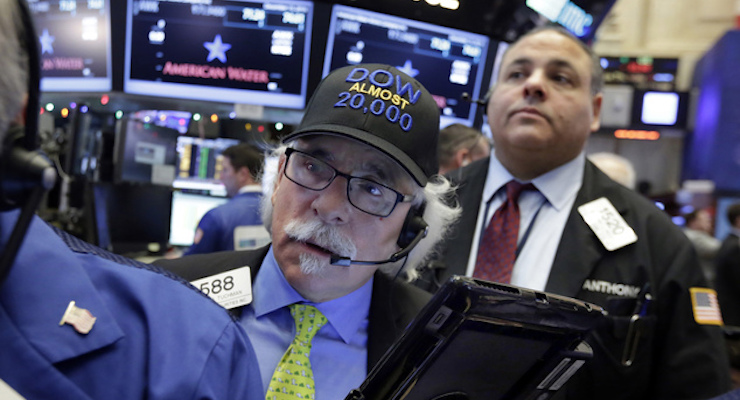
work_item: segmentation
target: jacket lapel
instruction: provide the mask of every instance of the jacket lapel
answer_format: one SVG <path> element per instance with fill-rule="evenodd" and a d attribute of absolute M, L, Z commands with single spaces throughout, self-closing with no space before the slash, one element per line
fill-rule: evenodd
<path fill-rule="evenodd" d="M 440 284 L 453 275 L 465 275 L 473 241 L 483 192 L 488 169 L 489 157 L 471 164 L 452 177 L 454 184 L 460 186 L 458 201 L 464 210 L 479 210 L 475 213 L 463 212 L 459 221 L 453 227 L 448 242 L 455 245 L 446 247 L 446 253 L 444 258 L 446 266 L 440 277 Z M 458 180 L 454 179 L 459 176 Z"/>
<path fill-rule="evenodd" d="M 235 258 L 226 264 L 231 268 L 226 268 L 224 271 L 245 266 L 249 266 L 250 268 L 251 281 L 253 286 L 256 279 L 257 273 L 260 268 L 262 263 L 268 252 L 271 245 L 271 243 L 263 247 L 253 250 L 248 250 L 233 252 L 226 252 Z M 237 321 L 241 316 L 244 306 L 229 309 L 228 311 Z"/>
<path fill-rule="evenodd" d="M 546 291 L 575 298 L 580 291 L 583 283 L 591 274 L 596 265 L 608 252 L 578 212 L 577 207 L 602 197 L 607 197 L 624 218 L 628 212 L 628 208 L 614 185 L 619 185 L 610 180 L 589 161 L 586 161 L 583 183 L 567 221 L 562 235 L 545 290 Z"/>
<path fill-rule="evenodd" d="M 56 369 L 50 362 L 17 328 L 14 322 L 8 315 L 4 308 L 0 307 L 0 326 L 4 326 L 0 331 L 0 343 L 2 343 L 2 357 L 0 357 L 0 376 L 4 381 L 21 395 L 28 399 L 46 398 L 63 399 L 76 399 L 85 400 L 89 398 L 79 387 Z"/>
<path fill-rule="evenodd" d="M 399 322 L 401 310 L 391 308 L 389 296 L 391 296 L 392 285 L 388 278 L 381 272 L 377 271 L 374 276 L 372 295 L 369 314 L 367 354 L 368 354 L 367 365 L 368 372 L 375 366 L 385 352 L 394 342 L 398 338 L 403 327 Z"/>

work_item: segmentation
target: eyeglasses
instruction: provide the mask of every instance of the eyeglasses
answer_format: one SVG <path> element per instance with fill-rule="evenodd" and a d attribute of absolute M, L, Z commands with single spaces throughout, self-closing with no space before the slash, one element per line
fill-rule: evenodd
<path fill-rule="evenodd" d="M 356 208 L 373 216 L 386 217 L 391 214 L 397 204 L 401 202 L 410 202 L 414 197 L 410 195 L 404 195 L 391 188 L 368 179 L 352 176 L 339 171 L 329 164 L 308 154 L 292 148 L 286 148 L 286 155 L 285 176 L 293 182 L 305 188 L 316 191 L 321 191 L 328 187 L 338 175 L 347 179 L 347 195 L 349 202 Z"/>

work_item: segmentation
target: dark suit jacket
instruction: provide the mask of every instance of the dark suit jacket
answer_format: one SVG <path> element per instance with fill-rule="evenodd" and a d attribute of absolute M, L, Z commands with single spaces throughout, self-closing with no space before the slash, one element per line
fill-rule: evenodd
<path fill-rule="evenodd" d="M 723 241 L 715 259 L 716 267 L 716 287 L 724 321 L 726 325 L 735 326 L 740 327 L 740 239 L 735 233 L 730 233 Z"/>
<path fill-rule="evenodd" d="M 607 325 L 597 330 L 589 341 L 596 355 L 568 385 L 567 399 L 708 399 L 729 389 L 729 375 L 721 330 L 717 326 L 699 325 L 694 320 L 689 287 L 706 286 L 695 251 L 685 235 L 672 222 L 665 213 L 644 197 L 612 181 L 588 161 L 585 167 L 583 183 L 567 221 L 552 267 L 545 291 L 580 299 L 601 305 L 611 312 Z M 459 178 L 458 198 L 464 212 L 451 237 L 443 245 L 441 262 L 437 261 L 436 277 L 427 272 L 420 282 L 435 291 L 432 281 L 442 282 L 452 275 L 465 273 L 487 173 L 489 158 L 473 163 L 456 173 Z M 577 211 L 576 207 L 602 197 L 607 197 L 638 236 L 637 242 L 611 252 L 607 251 Z M 645 328 L 638 343 L 637 356 L 631 367 L 621 364 L 630 319 L 637 306 L 637 299 L 625 289 L 638 290 L 648 285 L 653 299 L 644 318 Z"/>
<path fill-rule="evenodd" d="M 430 299 L 430 294 L 409 284 L 392 279 L 382 272 L 375 272 L 369 316 L 368 337 L 368 372 L 374 366 L 402 333 L 404 329 Z M 222 252 L 194 255 L 172 260 L 160 260 L 154 263 L 190 281 L 245 266 L 250 266 L 253 282 L 265 256 L 268 252 L 269 246 L 254 250 Z M 241 308 L 229 310 L 240 316 Z"/>

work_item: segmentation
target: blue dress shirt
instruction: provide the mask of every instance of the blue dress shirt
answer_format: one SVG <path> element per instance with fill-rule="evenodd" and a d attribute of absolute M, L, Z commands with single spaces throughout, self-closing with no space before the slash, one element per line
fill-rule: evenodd
<path fill-rule="evenodd" d="M 241 322 L 255 347 L 263 383 L 263 393 L 266 391 L 275 368 L 292 341 L 295 334 L 295 325 L 288 306 L 294 303 L 304 303 L 316 306 L 328 319 L 328 324 L 321 328 L 312 342 L 311 360 L 316 389 L 316 399 L 327 400 L 343 400 L 351 389 L 358 388 L 367 374 L 367 339 L 368 319 L 373 279 L 355 291 L 343 297 L 322 303 L 312 303 L 305 299 L 290 286 L 277 264 L 271 247 L 260 268 L 253 285 L 253 302 L 244 308 L 241 318 Z"/>

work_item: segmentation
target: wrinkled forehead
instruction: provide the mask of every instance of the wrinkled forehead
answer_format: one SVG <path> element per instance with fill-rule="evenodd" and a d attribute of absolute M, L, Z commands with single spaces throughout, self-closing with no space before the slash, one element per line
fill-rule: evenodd
<path fill-rule="evenodd" d="M 591 59 L 589 54 L 577 43 L 571 38 L 556 31 L 545 30 L 522 38 L 507 49 L 502 60 L 502 68 L 517 63 L 532 63 L 536 62 L 541 63 L 555 63 L 559 64 L 570 65 L 584 73 L 590 74 L 590 69 Z"/>
<path fill-rule="evenodd" d="M 354 175 L 363 174 L 369 174 L 384 181 L 379 183 L 394 185 L 403 184 L 404 186 L 412 184 L 413 180 L 409 173 L 397 162 L 388 155 L 374 147 L 355 139 L 330 133 L 312 135 L 305 136 L 295 140 L 290 145 L 298 150 L 305 152 L 329 163 L 342 172 Z"/>

